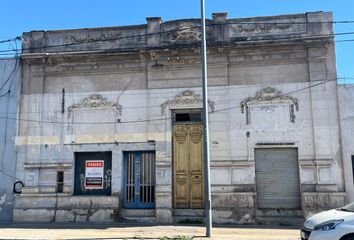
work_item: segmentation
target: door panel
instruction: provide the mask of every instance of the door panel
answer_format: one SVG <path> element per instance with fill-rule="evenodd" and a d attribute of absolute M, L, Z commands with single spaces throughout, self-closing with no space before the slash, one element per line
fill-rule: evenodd
<path fill-rule="evenodd" d="M 196 178 L 200 176 L 196 175 L 191 177 L 192 181 L 191 182 L 191 198 L 190 207 L 193 208 L 203 208 L 204 206 L 204 197 L 203 199 L 204 193 L 203 195 L 204 190 L 203 186 L 204 186 L 203 182 L 200 178 Z"/>
<path fill-rule="evenodd" d="M 174 208 L 204 208 L 204 189 L 203 166 L 203 129 L 201 124 L 191 124 L 189 125 L 175 125 L 173 128 L 174 172 Z"/>
<path fill-rule="evenodd" d="M 188 161 L 189 155 L 188 157 L 189 150 L 188 126 L 184 125 L 175 125 L 174 128 L 174 157 L 177 161 L 174 162 L 174 168 L 175 172 L 174 176 L 175 196 L 175 208 L 189 208 L 188 180 Z"/>
<path fill-rule="evenodd" d="M 190 129 L 189 133 L 190 137 L 190 154 L 189 152 L 190 158 L 190 189 L 191 189 L 190 193 L 191 197 L 190 206 L 192 208 L 203 208 L 203 198 L 204 194 L 203 181 L 204 183 L 203 174 L 203 129 L 202 125 L 198 124 L 199 125 L 189 125 Z"/>

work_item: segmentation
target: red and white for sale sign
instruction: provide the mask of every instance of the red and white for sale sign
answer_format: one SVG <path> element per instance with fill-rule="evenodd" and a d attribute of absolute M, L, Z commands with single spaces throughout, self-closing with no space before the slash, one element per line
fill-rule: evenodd
<path fill-rule="evenodd" d="M 85 188 L 88 189 L 103 189 L 104 168 L 104 161 L 102 160 L 86 160 L 85 165 Z"/>

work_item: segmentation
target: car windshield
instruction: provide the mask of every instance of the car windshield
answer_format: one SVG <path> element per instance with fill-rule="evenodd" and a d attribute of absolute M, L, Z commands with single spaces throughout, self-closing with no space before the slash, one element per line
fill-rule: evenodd
<path fill-rule="evenodd" d="M 354 212 L 354 202 L 351 203 L 343 207 L 338 209 L 339 210 L 343 211 Z"/>

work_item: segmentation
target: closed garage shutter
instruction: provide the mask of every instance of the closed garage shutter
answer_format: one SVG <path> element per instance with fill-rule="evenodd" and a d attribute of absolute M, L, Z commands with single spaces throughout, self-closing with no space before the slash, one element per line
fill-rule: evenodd
<path fill-rule="evenodd" d="M 272 148 L 270 149 L 255 149 L 256 186 L 257 194 L 257 204 L 259 209 L 300 209 L 299 173 L 297 155 L 297 149 L 291 148 Z"/>

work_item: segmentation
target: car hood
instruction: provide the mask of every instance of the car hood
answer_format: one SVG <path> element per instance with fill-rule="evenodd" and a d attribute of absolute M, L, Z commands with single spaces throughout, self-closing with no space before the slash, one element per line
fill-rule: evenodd
<path fill-rule="evenodd" d="M 315 215 L 307 219 L 304 224 L 304 227 L 312 230 L 316 225 L 321 224 L 328 221 L 335 220 L 345 219 L 345 220 L 349 218 L 354 218 L 354 213 L 352 212 L 348 212 L 332 209 L 334 210 L 325 211 Z"/>

